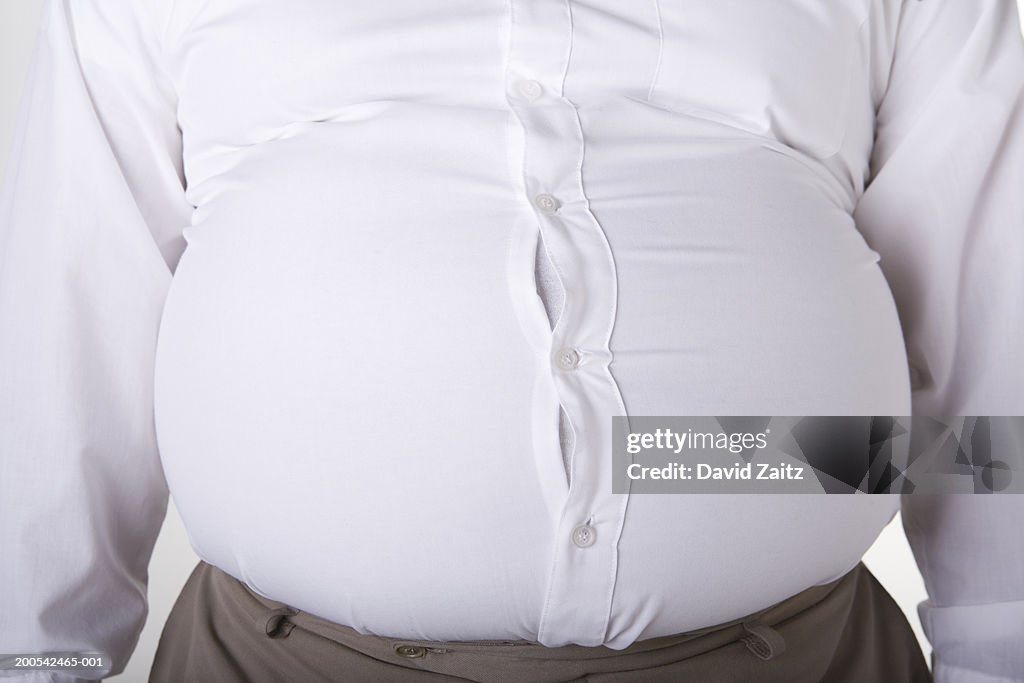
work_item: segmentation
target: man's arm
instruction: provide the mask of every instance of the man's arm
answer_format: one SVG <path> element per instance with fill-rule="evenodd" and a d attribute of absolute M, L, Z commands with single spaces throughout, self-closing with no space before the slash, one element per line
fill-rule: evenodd
<path fill-rule="evenodd" d="M 857 224 L 880 259 L 899 309 L 914 381 L 913 412 L 924 416 L 1024 415 L 1024 45 L 1014 0 L 894 0 L 901 3 L 888 81 L 879 105 L 871 177 L 855 214 Z M 933 665 L 938 683 L 987 683 L 1024 680 L 1024 495 L 908 495 L 903 498 L 903 523 L 930 596 L 918 609 L 934 650 Z"/>
<path fill-rule="evenodd" d="M 152 409 L 154 352 L 162 306 L 184 244 L 180 231 L 189 223 L 192 208 L 185 199 L 175 93 L 158 66 L 168 3 L 161 0 L 44 0 L 43 20 L 19 112 L 6 180 L 0 196 L 0 652 L 101 651 L 113 656 L 112 675 L 123 670 L 146 618 L 147 565 L 166 510 L 167 491 L 157 452 Z M 17 680 L 71 681 L 71 675 L 35 673 Z"/>

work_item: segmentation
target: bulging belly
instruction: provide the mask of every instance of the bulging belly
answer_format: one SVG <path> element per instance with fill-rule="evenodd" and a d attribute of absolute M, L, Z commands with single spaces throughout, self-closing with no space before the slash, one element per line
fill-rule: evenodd
<path fill-rule="evenodd" d="M 537 424 L 534 406 L 550 360 L 536 334 L 548 322 L 522 285 L 534 264 L 510 247 L 537 224 L 504 165 L 471 151 L 505 143 L 505 117 L 479 114 L 458 148 L 429 133 L 433 118 L 420 114 L 415 126 L 321 123 L 290 137 L 239 151 L 230 169 L 210 181 L 168 294 L 156 353 L 156 428 L 168 483 L 197 553 L 266 595 L 370 633 L 432 639 L 535 638 L 549 573 L 562 489 L 544 484 L 552 469 L 539 463 L 538 444 L 557 444 L 557 420 Z M 827 180 L 800 159 L 745 138 L 728 141 L 652 135 L 651 143 L 616 137 L 612 121 L 594 113 L 582 121 L 603 143 L 588 149 L 583 175 L 590 206 L 611 244 L 619 288 L 610 367 L 629 415 L 909 414 L 909 393 L 900 327 L 875 253 L 865 244 Z M 849 569 L 896 509 L 889 497 L 659 496 L 636 496 L 627 510 L 617 588 L 621 610 L 608 635 L 617 644 L 735 617 Z M 716 584 L 714 576 L 741 576 L 752 553 L 774 571 L 809 542 L 815 558 L 776 580 L 769 591 Z M 727 529 L 727 551 L 713 550 Z"/>
<path fill-rule="evenodd" d="M 583 173 L 593 212 L 604 228 L 615 258 L 618 290 L 611 368 L 629 415 L 910 415 L 910 389 L 902 331 L 892 295 L 879 265 L 880 257 L 864 240 L 851 217 L 852 204 L 842 185 L 817 162 L 772 140 L 743 135 L 711 122 L 688 120 L 680 133 L 641 143 L 612 117 L 595 115 L 585 121 L 607 143 L 588 150 L 591 173 Z M 607 638 L 618 645 L 732 620 L 777 602 L 811 585 L 836 579 L 855 565 L 900 506 L 897 495 L 671 495 L 631 495 L 619 545 L 618 577 Z M 649 110 L 648 130 L 664 130 L 665 111 Z M 598 170 L 615 165 L 615 174 Z"/>

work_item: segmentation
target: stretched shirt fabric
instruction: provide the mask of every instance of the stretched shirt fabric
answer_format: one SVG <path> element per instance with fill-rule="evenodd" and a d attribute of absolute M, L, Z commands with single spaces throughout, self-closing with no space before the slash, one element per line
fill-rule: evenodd
<path fill-rule="evenodd" d="M 171 491 L 197 555 L 267 596 L 366 633 L 416 639 L 522 639 L 620 649 L 635 641 L 729 621 L 851 570 L 899 507 L 930 596 L 920 607 L 940 682 L 1024 680 L 1024 499 L 1020 496 L 612 495 L 611 415 L 1024 415 L 1024 47 L 1013 0 L 715 0 L 461 0 L 370 2 L 347 0 L 47 0 L 0 205 L 0 651 L 99 650 L 123 669 L 145 617 L 147 566 Z"/>

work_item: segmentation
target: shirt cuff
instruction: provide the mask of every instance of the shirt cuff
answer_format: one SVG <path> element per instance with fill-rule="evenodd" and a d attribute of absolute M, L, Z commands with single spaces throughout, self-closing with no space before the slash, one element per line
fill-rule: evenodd
<path fill-rule="evenodd" d="M 933 646 L 933 671 L 935 683 L 1021 683 L 1024 679 L 1024 606 L 1024 600 L 968 605 L 936 607 L 929 601 L 922 602 L 918 608 L 924 630 Z"/>

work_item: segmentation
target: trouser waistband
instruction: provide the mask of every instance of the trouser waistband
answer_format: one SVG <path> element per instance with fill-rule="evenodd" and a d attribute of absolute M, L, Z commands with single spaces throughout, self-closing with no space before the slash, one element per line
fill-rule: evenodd
<path fill-rule="evenodd" d="M 932 681 L 915 636 L 899 608 L 862 563 L 832 583 L 811 587 L 775 605 L 739 619 L 695 631 L 637 641 L 622 650 L 574 645 L 550 648 L 528 640 L 434 641 L 369 635 L 266 598 L 216 567 L 201 562 L 190 577 L 164 628 L 150 683 L 215 680 L 219 683 L 269 683 L 347 681 L 371 681 L 383 683 L 423 683 L 435 681 L 475 681 L 483 683 L 553 683 L 572 680 L 596 683 L 652 683 L 686 681 L 789 683 L 826 681 L 840 683 L 880 680 L 919 683 Z"/>

